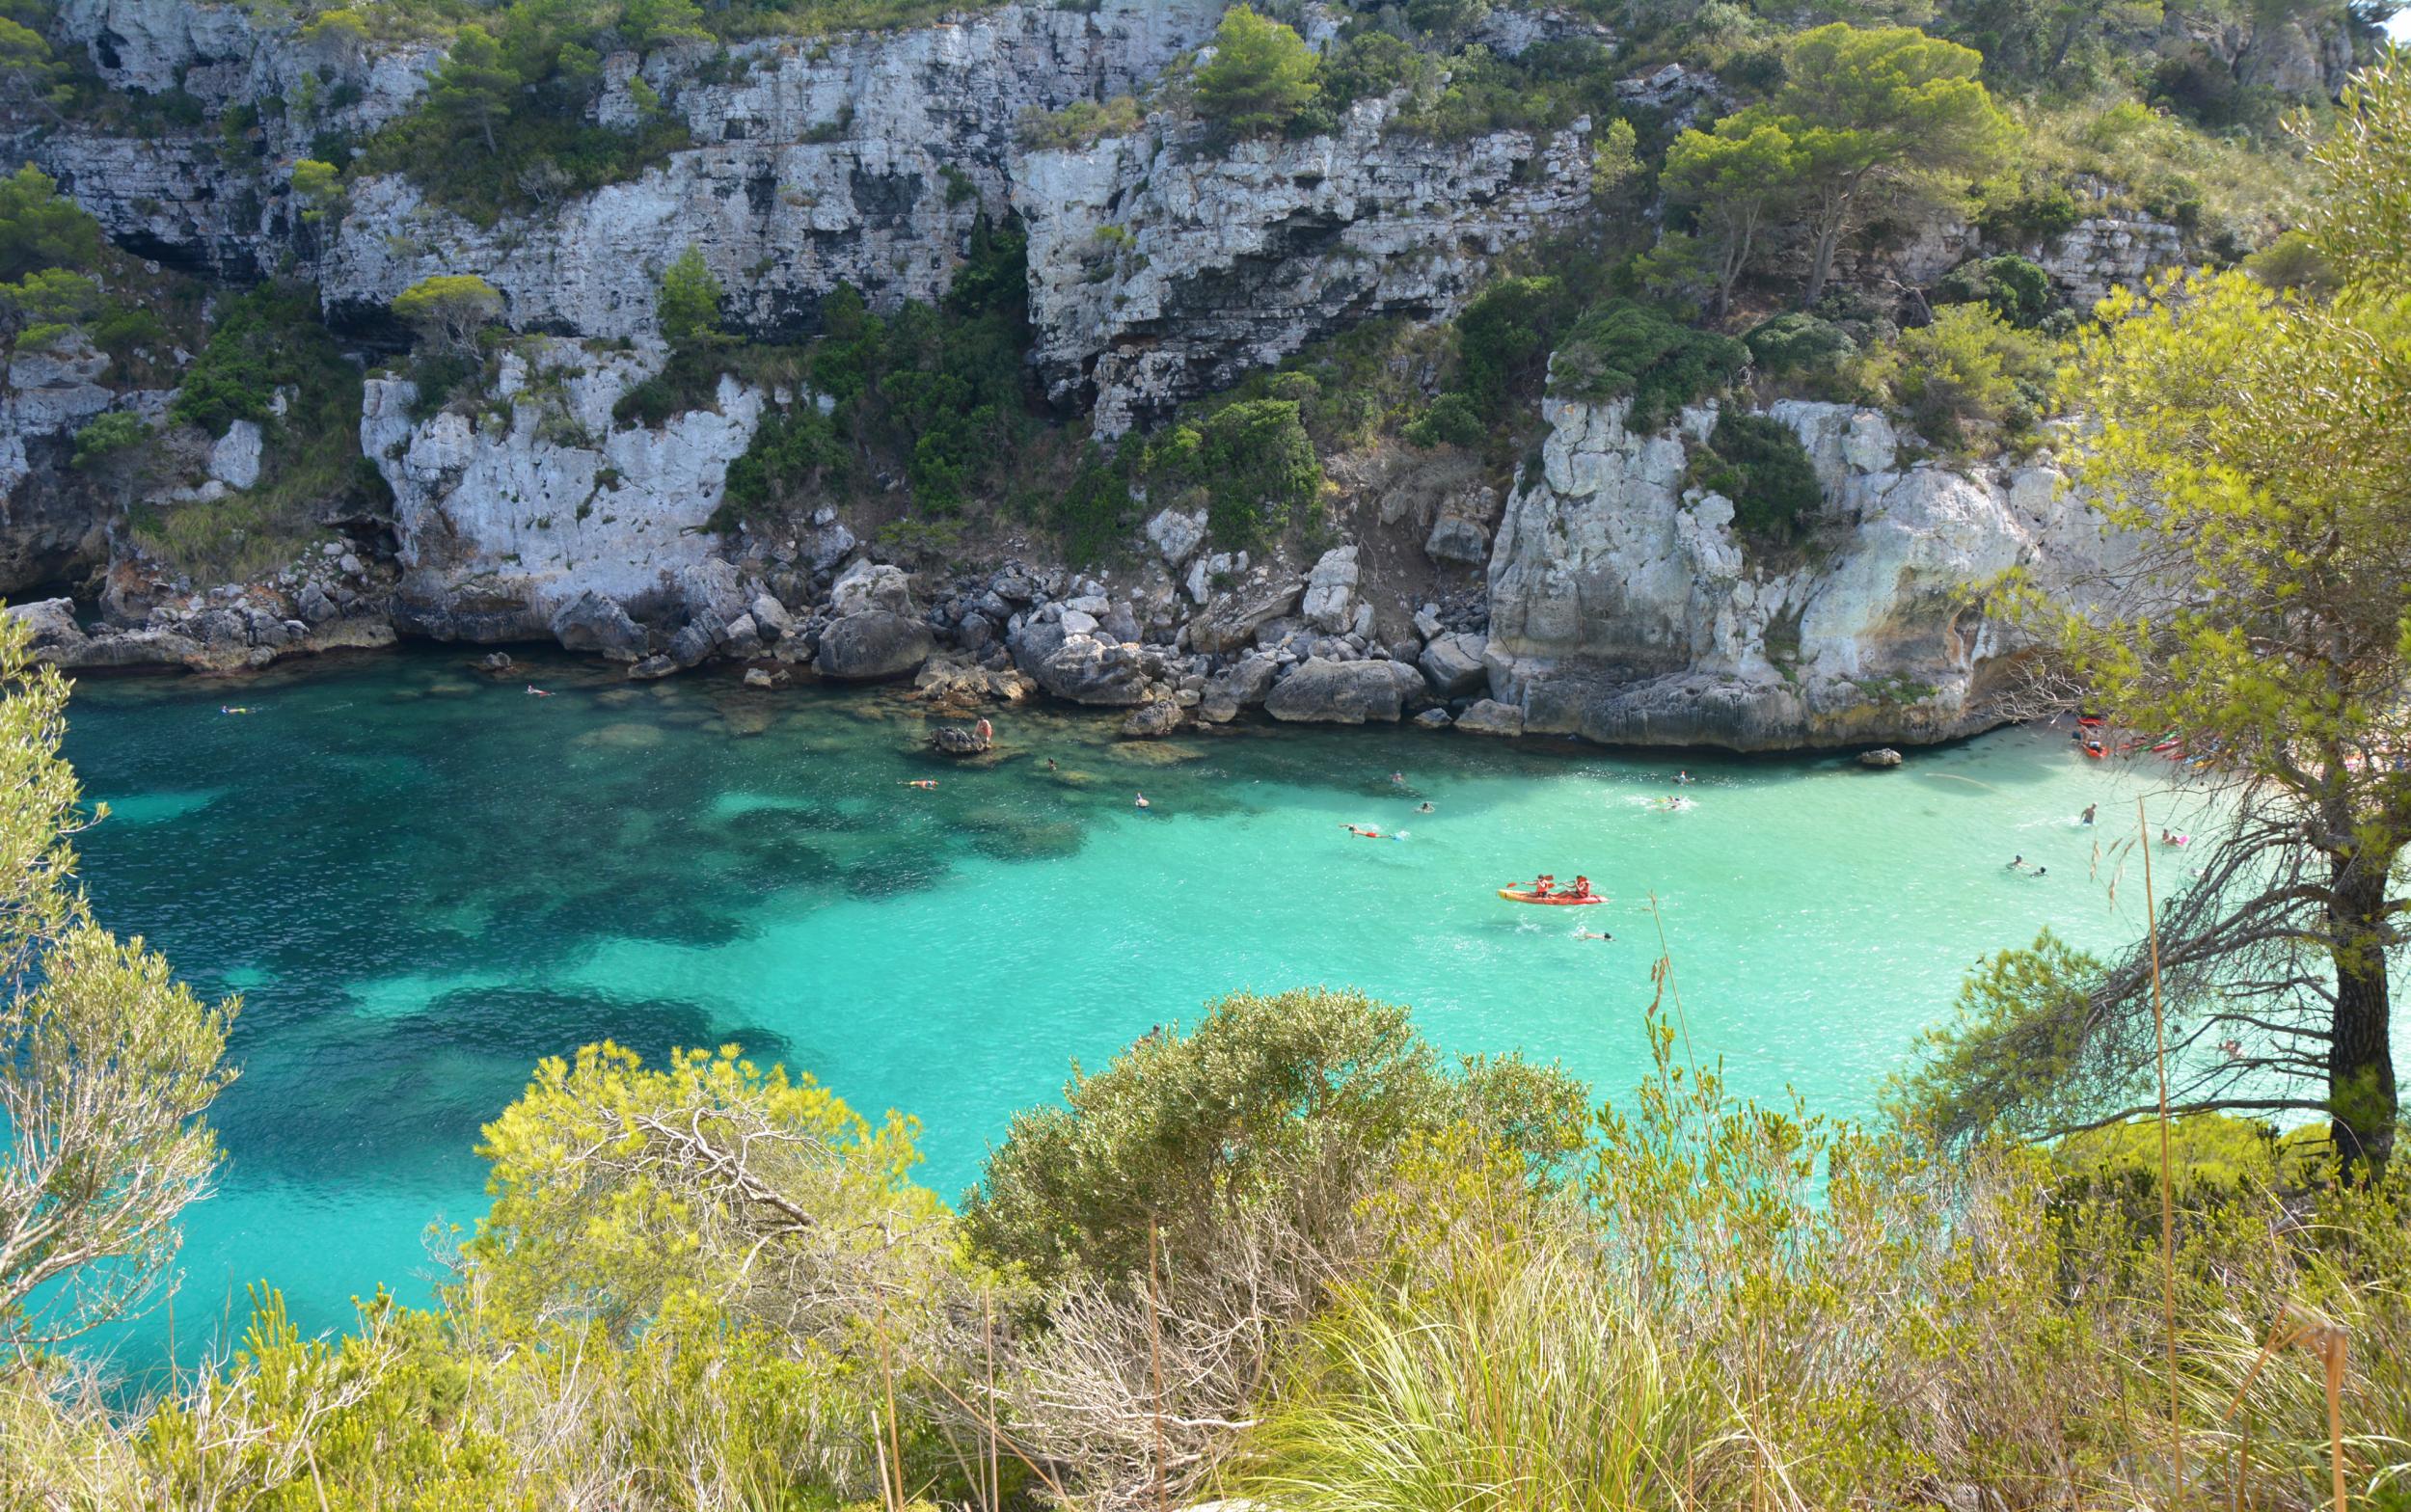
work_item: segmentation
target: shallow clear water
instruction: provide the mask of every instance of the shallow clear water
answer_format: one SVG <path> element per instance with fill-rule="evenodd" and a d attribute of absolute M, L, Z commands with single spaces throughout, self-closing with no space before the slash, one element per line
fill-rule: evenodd
<path fill-rule="evenodd" d="M 2005 732 L 1870 773 L 1842 759 L 1688 759 L 1691 807 L 1665 813 L 1675 759 L 1408 730 L 1251 727 L 1153 744 L 1115 741 L 1116 718 L 1036 710 L 998 716 L 1001 761 L 959 768 L 922 751 L 923 712 L 892 693 L 749 690 L 722 676 L 629 686 L 601 668 L 546 660 L 490 681 L 462 653 L 423 649 L 229 683 L 87 680 L 74 698 L 68 752 L 112 817 L 84 838 L 85 875 L 104 923 L 149 938 L 201 991 L 245 996 L 231 1054 L 244 1072 L 214 1114 L 230 1157 L 217 1197 L 191 1209 L 175 1329 L 181 1356 L 262 1277 L 282 1286 L 305 1326 L 337 1326 L 377 1282 L 425 1296 L 424 1226 L 481 1211 L 477 1129 L 520 1091 L 534 1059 L 609 1036 L 647 1053 L 729 1041 L 815 1074 L 870 1114 L 895 1106 L 924 1120 L 925 1180 L 950 1195 L 970 1181 L 1012 1110 L 1056 1096 L 1072 1057 L 1098 1065 L 1130 1039 L 1232 988 L 1349 984 L 1408 1004 L 1443 1047 L 1555 1058 L 1612 1095 L 1637 1076 L 1657 894 L 1695 1042 L 1753 1094 L 1795 1086 L 1820 1112 L 1860 1113 L 1974 958 L 2052 926 L 2082 943 L 2112 945 L 2135 932 L 2140 892 L 2095 850 L 2165 768 L 2104 769 L 2045 733 Z M 1613 904 L 1570 911 L 1509 904 L 1494 889 L 1542 871 L 1589 874 Z M 170 1323 L 160 1311 L 112 1341 L 129 1368 L 161 1360 Z M 1347 822 L 1406 830 L 1404 842 L 1351 839 Z M 2013 851 L 2050 869 L 2040 878 L 2004 870 Z M 2074 823 L 2087 801 L 2102 803 L 2100 831 Z"/>

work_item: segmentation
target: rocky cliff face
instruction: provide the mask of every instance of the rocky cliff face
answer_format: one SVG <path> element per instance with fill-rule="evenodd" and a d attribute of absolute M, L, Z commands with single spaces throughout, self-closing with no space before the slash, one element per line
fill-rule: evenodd
<path fill-rule="evenodd" d="M 741 72 L 732 83 L 695 83 L 699 50 L 607 59 L 601 117 L 635 116 L 628 82 L 641 75 L 682 115 L 698 145 L 633 181 L 609 186 L 545 213 L 481 228 L 431 204 L 406 179 L 383 178 L 359 188 L 321 272 L 329 305 L 379 306 L 430 273 L 479 273 L 504 294 L 513 325 L 597 337 L 633 336 L 652 329 L 654 292 L 663 265 L 693 246 L 733 293 L 735 323 L 764 333 L 810 331 L 822 296 L 850 283 L 880 307 L 945 293 L 975 217 L 1006 208 L 1019 158 L 1014 129 L 1024 112 L 1144 89 L 1174 58 L 1207 37 L 1222 9 L 1210 0 L 1107 0 L 1091 11 L 1019 5 L 914 32 L 839 37 L 807 48 L 772 40 L 733 50 Z"/>
<path fill-rule="evenodd" d="M 120 396 L 97 381 L 108 364 L 105 356 L 80 343 L 70 349 L 14 352 L 0 371 L 0 585 L 14 589 L 56 580 L 90 568 L 105 558 L 106 501 L 69 470 L 73 432 L 95 416 L 116 406 Z M 146 396 L 150 410 L 161 408 L 163 396 Z"/>
<path fill-rule="evenodd" d="M 680 413 L 658 429 L 616 424 L 612 407 L 628 390 L 657 372 L 666 355 L 656 346 L 623 353 L 555 338 L 505 356 L 495 401 L 413 419 L 416 387 L 403 378 L 369 380 L 360 441 L 393 488 L 401 580 L 393 613 L 403 628 L 443 638 L 499 641 L 553 637 L 565 611 L 589 595 L 642 613 L 667 601 L 682 577 L 711 559 L 716 536 L 705 526 L 720 503 L 728 463 L 745 450 L 764 405 L 763 394 L 723 377 L 715 406 Z"/>
<path fill-rule="evenodd" d="M 294 22 L 237 5 L 208 5 L 187 0 L 63 0 L 59 16 L 68 40 L 82 44 L 100 77 L 122 92 L 138 119 L 120 130 L 70 121 L 35 137 L 27 154 L 97 218 L 113 239 L 131 250 L 179 266 L 239 280 L 257 279 L 293 254 L 307 272 L 320 249 L 285 193 L 291 165 L 322 131 L 365 136 L 410 108 L 442 58 L 431 44 L 400 44 L 371 50 L 303 41 Z M 177 122 L 154 97 L 176 91 L 205 112 L 316 95 L 330 102 L 305 121 L 289 111 L 258 112 L 251 129 L 229 135 L 220 120 Z"/>
<path fill-rule="evenodd" d="M 1428 320 L 1452 313 L 1497 253 L 1576 216 L 1588 205 L 1588 123 L 1547 137 L 1510 130 L 1448 144 L 1392 130 L 1392 104 L 1375 99 L 1355 106 L 1339 134 L 1304 141 L 1254 140 L 1214 156 L 1155 127 L 1081 151 L 1038 152 L 1018 160 L 1013 197 L 1029 229 L 1036 357 L 1057 399 L 1089 404 L 1100 434 L 1112 436 L 1163 416 L 1179 399 L 1216 391 L 1354 320 L 1394 312 Z"/>
<path fill-rule="evenodd" d="M 2100 559 L 2107 548 L 2090 511 L 2048 468 L 1904 465 L 1893 427 L 1879 415 L 1841 406 L 1785 401 L 1771 412 L 1799 435 L 1817 466 L 1825 499 L 1806 551 L 1777 554 L 1735 532 L 1731 500 L 1685 485 L 1689 448 L 1715 424 L 1714 408 L 1689 410 L 1671 430 L 1645 436 L 1626 428 L 1625 406 L 1549 402 L 1541 475 L 1525 479 L 1508 503 L 1489 569 L 1491 636 L 1485 657 L 1495 696 L 1525 711 L 1525 728 L 1621 743 L 1720 745 L 1742 749 L 1944 739 L 1987 726 L 1986 691 L 2018 647 L 2014 632 L 1985 611 L 1981 585 L 2010 567 L 2027 567 L 2045 587 Z"/>
<path fill-rule="evenodd" d="M 1587 134 L 1503 132 L 1448 144 L 1393 131 L 1389 104 L 1368 101 L 1331 137 L 1208 147 L 1164 121 L 1081 152 L 1022 150 L 1016 130 L 1025 114 L 1149 89 L 1175 59 L 1209 39 L 1222 0 L 1101 0 L 1090 9 L 1017 4 L 920 30 L 735 47 L 736 77 L 703 72 L 704 46 L 607 58 L 599 122 L 634 121 L 638 79 L 684 119 L 696 145 L 637 178 L 485 227 L 430 202 L 415 183 L 391 176 L 354 184 L 339 223 L 305 224 L 286 188 L 291 167 L 320 129 L 366 135 L 410 107 L 439 59 L 424 46 L 339 55 L 239 9 L 175 0 L 73 0 L 68 23 L 113 82 L 142 93 L 179 88 L 207 108 L 318 90 L 321 69 L 345 86 L 345 106 L 302 124 L 278 115 L 230 139 L 213 123 L 117 135 L 80 127 L 46 135 L 35 155 L 123 245 L 180 264 L 245 279 L 288 261 L 316 277 L 331 313 L 369 316 L 424 276 L 476 273 L 501 290 L 515 328 L 598 338 L 649 334 L 662 267 L 691 246 L 731 291 L 731 323 L 758 334 L 791 336 L 815 329 L 820 300 L 843 283 L 883 308 L 947 291 L 977 216 L 1017 210 L 1032 230 L 1030 289 L 1041 362 L 1058 399 L 1094 404 L 1109 436 L 1370 313 L 1444 315 L 1461 302 L 1490 256 L 1578 212 L 1587 201 Z"/>

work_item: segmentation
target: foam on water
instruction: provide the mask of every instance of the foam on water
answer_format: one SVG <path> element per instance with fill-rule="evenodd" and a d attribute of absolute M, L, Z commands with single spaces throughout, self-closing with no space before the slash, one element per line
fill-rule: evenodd
<path fill-rule="evenodd" d="M 2082 944 L 2115 945 L 2135 931 L 2140 889 L 2109 886 L 2135 790 L 2153 791 L 2151 823 L 2196 828 L 2162 766 L 2088 763 L 2044 733 L 2006 732 L 1870 773 L 1847 760 L 1621 756 L 1559 741 L 1506 742 L 1410 730 L 1247 729 L 1142 746 L 1115 740 L 1116 716 L 1014 711 L 998 716 L 999 755 L 959 767 L 925 752 L 923 714 L 892 693 L 751 690 L 721 675 L 631 687 L 602 668 L 548 660 L 488 683 L 461 653 L 425 650 L 277 674 L 243 690 L 250 716 L 220 716 L 222 686 L 90 680 L 76 693 L 68 746 L 89 792 L 121 814 L 85 837 L 86 876 L 104 922 L 149 938 L 203 992 L 247 995 L 231 1052 L 244 1073 L 215 1115 L 230 1158 L 219 1195 L 191 1210 L 176 1339 L 183 1354 L 262 1277 L 281 1284 L 305 1326 L 335 1327 L 379 1282 L 425 1296 L 424 1226 L 482 1210 L 477 1128 L 520 1091 L 535 1059 L 609 1037 L 647 1053 L 731 1041 L 819 1076 L 871 1115 L 893 1106 L 922 1117 L 929 1184 L 960 1192 L 1015 1109 L 1055 1096 L 1074 1056 L 1095 1066 L 1134 1037 L 1233 988 L 1347 984 L 1408 1004 L 1443 1047 L 1557 1058 L 1610 1095 L 1629 1088 L 1645 1054 L 1639 1022 L 1662 917 L 1696 1041 L 1752 1094 L 1796 1087 L 1818 1111 L 1859 1114 L 1977 955 L 2056 929 Z M 1588 876 L 1613 902 L 1565 918 L 1495 896 L 1537 872 Z M 164 1312 L 115 1339 L 129 1365 L 164 1357 Z M 1362 843 L 1343 824 L 1407 828 L 1405 843 Z M 2042 878 L 2004 868 L 2013 851 L 2050 869 Z M 2086 802 L 2101 804 L 2100 829 L 2073 824 Z"/>

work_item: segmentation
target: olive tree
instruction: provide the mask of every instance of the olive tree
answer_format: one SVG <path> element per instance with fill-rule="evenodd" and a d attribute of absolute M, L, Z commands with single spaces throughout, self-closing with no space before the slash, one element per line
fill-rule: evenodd
<path fill-rule="evenodd" d="M 0 977 L 7 995 L 0 1003 L 0 1344 L 16 1351 L 67 1339 L 139 1310 L 168 1283 L 181 1237 L 176 1222 L 185 1205 L 207 1192 L 221 1156 L 201 1117 L 233 1074 L 220 1066 L 234 1002 L 205 1008 L 138 938 L 121 941 L 95 923 L 74 876 L 73 836 L 102 811 L 88 817 L 73 771 L 59 755 L 68 686 L 53 668 L 32 664 L 26 625 L 0 615 Z"/>

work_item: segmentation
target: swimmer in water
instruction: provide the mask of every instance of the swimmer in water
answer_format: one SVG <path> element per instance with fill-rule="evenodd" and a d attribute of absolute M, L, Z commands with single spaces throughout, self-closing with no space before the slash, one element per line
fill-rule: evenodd
<path fill-rule="evenodd" d="M 1137 792 L 1134 806 L 1139 809 L 1148 809 L 1151 806 L 1143 792 Z"/>
<path fill-rule="evenodd" d="M 1427 814 L 1435 812 L 1435 807 L 1430 801 L 1426 800 L 1418 805 L 1416 813 Z"/>
<path fill-rule="evenodd" d="M 1357 825 L 1351 823 L 1342 824 L 1353 836 L 1377 840 L 1385 837 L 1377 828 Z"/>
<path fill-rule="evenodd" d="M 917 779 L 905 782 L 903 785 L 919 790 L 933 790 L 938 785 L 935 779 Z"/>
<path fill-rule="evenodd" d="M 2007 863 L 2006 869 L 2017 871 L 2023 871 L 2026 867 L 2021 853 L 2014 856 L 2011 862 Z"/>
<path fill-rule="evenodd" d="M 254 712 L 246 706 L 221 706 L 220 712 L 222 716 L 247 715 Z"/>
<path fill-rule="evenodd" d="M 1588 940 L 1612 941 L 1614 936 L 1610 932 L 1597 932 L 1585 931 L 1577 932 L 1577 938 Z"/>
<path fill-rule="evenodd" d="M 1056 761 L 1052 758 L 1047 758 L 1045 764 L 1047 771 L 1055 771 L 1059 770 Z"/>
<path fill-rule="evenodd" d="M 2081 813 L 2080 819 L 2082 824 L 2090 826 L 2095 824 L 2098 805 L 2094 804 L 2088 804 Z"/>
<path fill-rule="evenodd" d="M 554 695 L 549 691 L 538 688 L 530 684 L 526 687 L 527 694 L 539 697 L 550 697 Z"/>
<path fill-rule="evenodd" d="M 1674 780 L 1677 785 L 1690 785 L 1693 780 L 1689 775 L 1687 770 L 1679 770 Z"/>
<path fill-rule="evenodd" d="M 1403 787 L 1406 783 L 1406 779 L 1401 771 L 1394 771 L 1390 775 L 1390 781 L 1393 785 Z"/>

